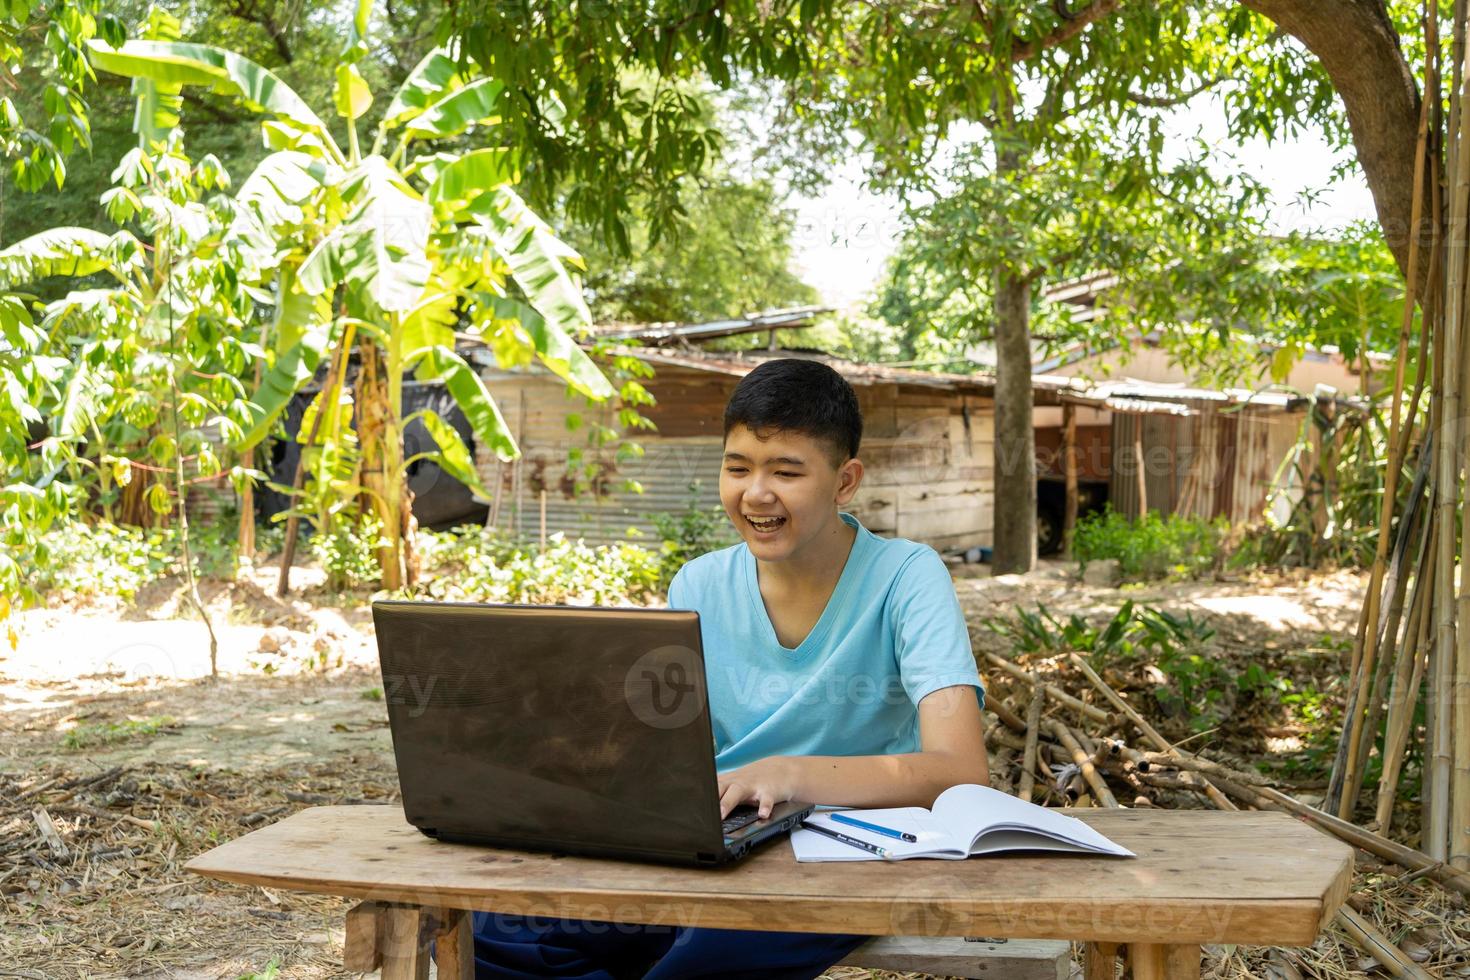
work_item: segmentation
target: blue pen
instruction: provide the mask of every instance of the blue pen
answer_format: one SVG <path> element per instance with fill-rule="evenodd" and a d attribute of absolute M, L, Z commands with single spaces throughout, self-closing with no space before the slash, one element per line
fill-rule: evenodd
<path fill-rule="evenodd" d="M 917 837 L 911 833 L 902 832 L 847 816 L 841 813 L 829 813 L 832 820 L 874 832 L 889 837 L 912 843 L 917 842 Z"/>

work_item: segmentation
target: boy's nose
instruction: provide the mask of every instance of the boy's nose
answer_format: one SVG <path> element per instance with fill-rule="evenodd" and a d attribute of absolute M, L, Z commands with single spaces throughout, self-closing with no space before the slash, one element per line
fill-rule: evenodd
<path fill-rule="evenodd" d="M 761 478 L 755 478 L 745 493 L 746 498 L 752 502 L 769 503 L 775 499 L 775 494 Z"/>

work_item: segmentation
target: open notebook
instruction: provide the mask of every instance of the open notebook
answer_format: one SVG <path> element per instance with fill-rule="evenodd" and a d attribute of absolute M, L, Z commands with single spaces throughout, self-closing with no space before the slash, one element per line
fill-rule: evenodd
<path fill-rule="evenodd" d="M 807 821 L 887 849 L 889 859 L 924 858 L 963 859 L 971 855 L 1020 850 L 1038 850 L 1125 856 L 1136 856 L 1079 820 L 1052 809 L 1041 807 L 985 786 L 964 783 L 945 790 L 929 809 L 915 807 L 862 810 L 822 811 L 813 814 Z M 798 862 L 881 860 L 877 855 L 806 829 L 797 829 L 790 837 Z M 918 842 L 910 843 L 832 820 L 831 812 L 840 812 L 890 829 L 915 835 Z"/>

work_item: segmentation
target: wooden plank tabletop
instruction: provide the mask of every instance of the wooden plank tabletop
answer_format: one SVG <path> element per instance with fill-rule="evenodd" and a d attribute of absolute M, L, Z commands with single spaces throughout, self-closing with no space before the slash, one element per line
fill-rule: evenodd
<path fill-rule="evenodd" d="M 1076 810 L 1073 814 L 1139 855 L 1136 859 L 1031 853 L 973 858 L 968 860 L 797 864 L 787 841 L 771 843 L 732 867 L 698 869 L 495 849 L 433 841 L 406 823 L 398 806 L 339 806 L 310 808 L 195 857 L 186 867 L 197 874 L 230 882 L 425 906 L 575 918 L 726 928 L 873 934 L 995 936 L 1120 942 L 1310 944 L 1348 893 L 1353 859 L 1350 847 L 1283 813 L 1151 810 Z"/>

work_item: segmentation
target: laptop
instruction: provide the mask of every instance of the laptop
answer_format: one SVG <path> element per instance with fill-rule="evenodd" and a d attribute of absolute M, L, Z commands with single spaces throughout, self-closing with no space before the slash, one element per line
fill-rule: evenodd
<path fill-rule="evenodd" d="M 754 807 L 740 807 L 722 822 L 698 615 L 688 611 L 377 600 L 372 606 L 386 700 L 406 819 L 425 834 L 441 840 L 692 865 L 716 866 L 741 858 L 760 843 L 790 831 L 813 809 L 808 803 L 777 804 L 767 820 L 758 820 Z"/>

